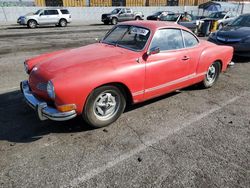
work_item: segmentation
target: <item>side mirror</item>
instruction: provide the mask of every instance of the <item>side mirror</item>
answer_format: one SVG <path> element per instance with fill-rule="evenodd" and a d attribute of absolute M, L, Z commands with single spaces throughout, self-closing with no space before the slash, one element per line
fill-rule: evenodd
<path fill-rule="evenodd" d="M 154 47 L 150 49 L 147 53 L 148 56 L 160 53 L 160 48 L 158 47 Z"/>

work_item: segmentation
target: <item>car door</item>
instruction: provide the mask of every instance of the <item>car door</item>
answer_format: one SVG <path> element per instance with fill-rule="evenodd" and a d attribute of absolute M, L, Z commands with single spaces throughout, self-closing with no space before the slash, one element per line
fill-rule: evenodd
<path fill-rule="evenodd" d="M 126 10 L 123 8 L 122 8 L 119 13 L 118 18 L 119 21 L 126 21 Z"/>
<path fill-rule="evenodd" d="M 183 39 L 185 48 L 185 54 L 188 59 L 187 61 L 188 65 L 188 75 L 193 75 L 193 77 L 197 77 L 196 72 L 198 66 L 200 55 L 203 50 L 203 49 L 200 44 L 200 42 L 196 36 L 192 33 L 188 31 L 184 30 L 182 30 Z"/>
<path fill-rule="evenodd" d="M 42 24 L 46 24 L 49 22 L 49 18 L 48 14 L 49 16 L 48 10 L 46 10 L 42 11 L 39 15 L 38 22 L 41 26 Z"/>
<path fill-rule="evenodd" d="M 126 11 L 126 20 L 133 20 L 134 18 L 134 14 L 133 14 L 131 9 L 127 8 Z"/>
<path fill-rule="evenodd" d="M 54 24 L 59 22 L 59 14 L 58 10 L 54 9 L 50 10 L 48 10 L 48 23 L 50 24 Z"/>
<path fill-rule="evenodd" d="M 160 29 L 155 33 L 150 45 L 149 49 L 159 48 L 161 52 L 153 55 L 149 55 L 146 60 L 145 90 L 145 95 L 144 93 L 145 100 L 171 91 L 177 89 L 182 86 L 182 82 L 183 82 L 189 79 L 190 73 L 189 69 L 190 67 L 189 62 L 190 60 L 188 56 L 184 47 L 184 42 L 182 36 L 182 31 L 179 29 Z"/>

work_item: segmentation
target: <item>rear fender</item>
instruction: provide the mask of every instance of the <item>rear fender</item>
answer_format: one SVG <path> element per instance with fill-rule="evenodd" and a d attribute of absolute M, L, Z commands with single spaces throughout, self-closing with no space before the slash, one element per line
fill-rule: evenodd
<path fill-rule="evenodd" d="M 220 46 L 214 45 L 216 46 L 210 46 L 204 49 L 202 53 L 201 52 L 200 60 L 198 64 L 196 72 L 199 73 L 206 72 L 211 64 L 216 61 L 220 61 L 222 65 L 221 70 L 221 71 L 225 71 L 228 65 L 231 61 L 233 56 L 233 48 L 228 46 Z"/>

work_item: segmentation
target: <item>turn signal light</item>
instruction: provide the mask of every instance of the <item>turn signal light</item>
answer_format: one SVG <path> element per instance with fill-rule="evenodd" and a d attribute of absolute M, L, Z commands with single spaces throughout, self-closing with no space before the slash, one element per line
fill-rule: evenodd
<path fill-rule="evenodd" d="M 57 106 L 58 111 L 63 112 L 67 112 L 73 110 L 77 109 L 76 108 L 76 105 L 74 104 L 67 104 L 65 105 Z"/>

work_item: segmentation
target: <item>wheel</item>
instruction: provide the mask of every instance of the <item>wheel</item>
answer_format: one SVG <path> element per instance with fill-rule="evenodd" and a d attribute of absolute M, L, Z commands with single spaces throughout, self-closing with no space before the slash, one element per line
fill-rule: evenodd
<path fill-rule="evenodd" d="M 65 19 L 61 19 L 59 22 L 59 26 L 62 27 L 66 27 L 67 25 L 67 21 Z"/>
<path fill-rule="evenodd" d="M 126 101 L 123 93 L 121 90 L 114 86 L 103 86 L 96 89 L 91 93 L 86 102 L 83 112 L 83 119 L 90 125 L 96 128 L 98 128 L 106 126 L 112 123 L 118 119 L 123 112 L 125 108 L 126 104 Z"/>
<path fill-rule="evenodd" d="M 29 20 L 27 24 L 28 27 L 31 28 L 36 28 L 37 26 L 37 22 L 34 20 Z"/>
<path fill-rule="evenodd" d="M 107 25 L 109 24 L 109 21 L 104 21 L 104 24 Z"/>
<path fill-rule="evenodd" d="M 138 15 L 136 18 L 135 16 L 135 20 L 138 20 L 136 21 L 140 20 L 140 18 Z"/>
<path fill-rule="evenodd" d="M 206 74 L 204 79 L 201 84 L 203 88 L 208 88 L 213 86 L 217 80 L 219 76 L 221 68 L 221 67 L 220 63 L 216 61 L 217 62 L 215 62 L 211 65 L 209 67 Z"/>
<path fill-rule="evenodd" d="M 116 18 L 112 18 L 111 23 L 113 24 L 111 25 L 116 25 L 118 23 L 118 19 Z"/>

